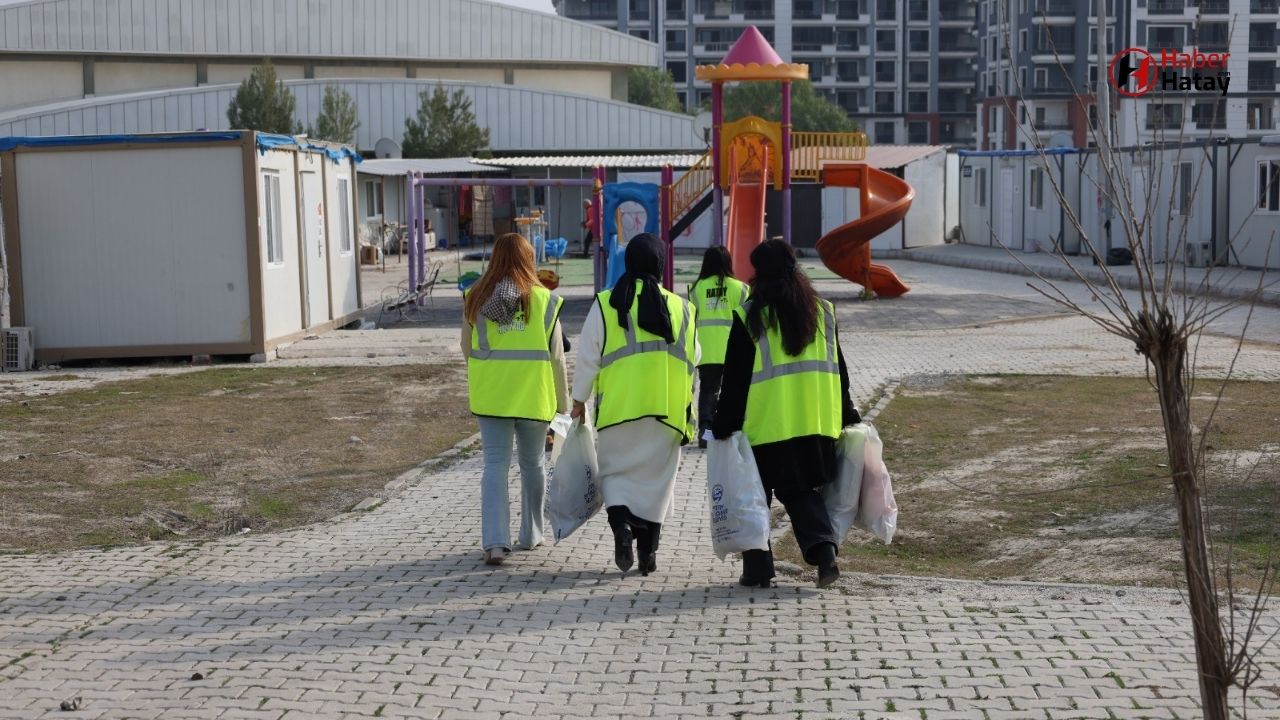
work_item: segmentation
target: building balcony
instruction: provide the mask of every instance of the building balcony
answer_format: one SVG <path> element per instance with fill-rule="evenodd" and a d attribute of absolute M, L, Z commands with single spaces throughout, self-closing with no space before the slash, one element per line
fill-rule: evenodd
<path fill-rule="evenodd" d="M 1250 5 L 1250 14 L 1280 14 L 1280 0 L 1251 0 Z"/>
<path fill-rule="evenodd" d="M 938 54 L 957 54 L 976 55 L 978 48 L 976 40 L 973 42 L 965 42 L 961 43 L 953 42 L 939 42 L 937 50 Z"/>
<path fill-rule="evenodd" d="M 1149 0 L 1147 7 L 1147 15 L 1179 15 L 1185 12 L 1187 8 L 1187 4 L 1186 0 Z"/>
<path fill-rule="evenodd" d="M 794 42 L 792 48 L 793 54 L 809 54 L 832 55 L 836 53 L 837 45 L 830 43 Z"/>
<path fill-rule="evenodd" d="M 1273 54 L 1277 52 L 1277 42 L 1273 39 L 1268 41 L 1251 40 L 1248 47 L 1250 53 L 1267 54 Z"/>
<path fill-rule="evenodd" d="M 1277 87 L 1276 78 L 1249 78 L 1247 82 L 1247 89 L 1250 91 L 1275 91 Z"/>
<path fill-rule="evenodd" d="M 1200 0 L 1199 5 L 1199 10 L 1202 15 L 1228 15 L 1230 12 L 1230 7 L 1229 0 Z"/>

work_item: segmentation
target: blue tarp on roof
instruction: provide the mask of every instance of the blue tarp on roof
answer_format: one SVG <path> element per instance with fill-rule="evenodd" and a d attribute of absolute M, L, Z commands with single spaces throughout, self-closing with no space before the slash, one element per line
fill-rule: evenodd
<path fill-rule="evenodd" d="M 104 135 L 48 136 L 33 137 L 25 136 L 0 137 L 0 152 L 9 151 L 21 147 L 35 148 L 44 147 L 66 147 L 129 144 L 168 144 L 198 142 L 230 142 L 242 140 L 243 131 L 219 131 L 172 134 L 126 134 Z M 336 147 L 314 143 L 308 139 L 285 135 L 257 133 L 256 142 L 261 153 L 274 148 L 290 146 L 299 148 L 305 151 L 323 153 L 336 164 L 347 157 L 358 164 L 363 159 L 354 149 L 344 146 Z"/>
<path fill-rule="evenodd" d="M 1083 151 L 1077 148 L 1047 148 L 1043 150 L 1030 149 L 1024 150 L 990 150 L 986 151 L 970 150 L 960 150 L 957 154 L 961 157 L 1023 157 L 1045 155 L 1058 155 L 1077 154 Z"/>

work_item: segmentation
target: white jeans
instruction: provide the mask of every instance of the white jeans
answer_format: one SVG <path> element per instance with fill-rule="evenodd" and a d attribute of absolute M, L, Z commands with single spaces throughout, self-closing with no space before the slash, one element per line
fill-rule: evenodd
<path fill-rule="evenodd" d="M 546 478 L 544 462 L 545 440 L 549 424 L 540 421 L 479 417 L 484 463 L 481 485 L 482 527 L 482 547 L 486 550 L 497 548 L 511 549 L 510 534 L 510 509 L 508 481 L 514 439 L 516 445 L 521 478 L 521 521 L 518 543 L 527 549 L 541 542 L 543 537 Z"/>

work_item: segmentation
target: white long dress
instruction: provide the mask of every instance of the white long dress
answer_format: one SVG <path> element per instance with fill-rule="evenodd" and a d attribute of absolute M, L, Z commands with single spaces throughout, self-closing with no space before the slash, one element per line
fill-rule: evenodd
<path fill-rule="evenodd" d="M 605 507 L 626 505 L 634 515 L 647 521 L 663 523 L 670 510 L 679 462 L 682 437 L 678 432 L 653 418 L 642 418 L 599 431 L 598 439 L 598 461 Z M 587 317 L 579 340 L 572 396 L 574 400 L 591 405 L 593 384 L 599 372 L 605 333 L 599 302 L 594 302 Z M 695 364 L 700 356 L 700 349 L 695 343 Z"/>

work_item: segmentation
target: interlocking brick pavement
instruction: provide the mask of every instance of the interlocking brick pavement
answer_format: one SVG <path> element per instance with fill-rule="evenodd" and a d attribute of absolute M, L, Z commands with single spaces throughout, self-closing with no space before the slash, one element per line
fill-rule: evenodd
<path fill-rule="evenodd" d="M 715 560 L 707 537 L 703 453 L 691 449 L 682 460 L 674 512 L 664 530 L 659 572 L 646 578 L 613 570 L 607 524 L 599 516 L 566 543 L 515 554 L 505 567 L 491 569 L 480 562 L 478 516 L 479 458 L 471 451 L 448 469 L 424 470 L 377 508 L 280 534 L 50 555 L 0 556 L 0 718 L 540 717 L 789 718 L 1196 718 L 1195 668 L 1186 608 L 1175 591 L 851 576 L 829 591 L 815 590 L 810 577 L 784 577 L 778 589 L 753 590 L 736 587 L 737 566 Z M 866 307 L 841 302 L 842 329 L 856 394 L 868 399 L 891 378 L 920 373 L 1018 372 L 1139 375 L 1143 368 L 1130 349 L 1080 318 L 1054 317 L 975 326 L 953 323 L 925 329 L 859 328 Z M 1251 718 L 1280 718 L 1280 648 L 1272 647 L 1262 660 L 1263 680 L 1246 701 Z M 1280 374 L 1280 347 L 1249 345 L 1236 366 L 1238 376 L 1275 380 Z M 1207 337 L 1199 354 L 1206 374 L 1222 373 L 1236 347 L 1225 337 Z M 83 697 L 81 711 L 60 712 L 60 700 Z M 1280 612 L 1265 617 L 1267 630 L 1280 626 Z"/>

